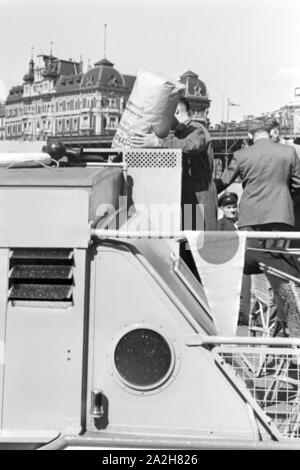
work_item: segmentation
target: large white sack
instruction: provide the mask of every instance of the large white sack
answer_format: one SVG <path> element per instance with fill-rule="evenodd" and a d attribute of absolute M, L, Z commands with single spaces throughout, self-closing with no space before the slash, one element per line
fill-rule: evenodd
<path fill-rule="evenodd" d="M 153 130 L 157 136 L 162 138 L 167 136 L 171 128 L 178 101 L 185 87 L 181 83 L 169 80 L 163 77 L 143 70 L 139 70 L 134 86 L 128 101 L 112 143 L 112 147 L 117 148 L 131 147 L 131 138 L 134 133 L 151 133 Z"/>
<path fill-rule="evenodd" d="M 16 152 L 4 152 L 0 154 L 0 167 L 11 168 L 38 167 L 50 164 L 52 159 L 50 155 L 46 153 L 42 152 L 22 152 L 24 153 Z"/>

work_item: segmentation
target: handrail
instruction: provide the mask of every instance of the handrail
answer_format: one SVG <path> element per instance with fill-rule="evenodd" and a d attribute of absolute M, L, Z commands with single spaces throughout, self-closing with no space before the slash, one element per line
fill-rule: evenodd
<path fill-rule="evenodd" d="M 91 229 L 91 237 L 97 237 L 100 239 L 114 238 L 143 239 L 168 239 L 187 240 L 185 231 L 175 231 L 143 230 L 139 231 L 135 230 L 124 230 L 96 229 Z M 244 233 L 247 239 L 270 239 L 295 240 L 300 239 L 300 232 L 277 232 L 271 231 L 261 232 L 244 231 L 238 233 L 240 234 Z M 213 231 L 209 232 L 199 231 L 197 233 L 204 236 L 208 234 L 220 234 L 220 231 Z"/>
<path fill-rule="evenodd" d="M 265 273 L 272 275 L 281 279 L 285 279 L 285 280 L 294 282 L 298 284 L 300 283 L 300 279 L 296 277 L 284 272 L 272 267 L 273 266 L 268 266 L 263 263 L 262 264 L 260 261 L 259 266 L 263 272 L 267 272 Z"/>
<path fill-rule="evenodd" d="M 127 163 L 125 162 L 120 162 L 116 163 L 112 162 L 99 162 L 95 161 L 97 162 L 85 162 L 86 166 L 88 166 L 95 167 L 93 166 L 102 167 L 116 167 L 127 168 Z"/>
<path fill-rule="evenodd" d="M 102 154 L 109 153 L 109 154 L 116 153 L 123 153 L 124 151 L 124 149 L 110 148 L 83 148 L 82 151 L 83 155 L 85 153 L 90 153 L 88 154 L 94 153 L 98 154 L 99 153 L 104 153 Z"/>
<path fill-rule="evenodd" d="M 153 436 L 126 434 L 114 436 L 110 434 L 102 432 L 103 433 L 88 433 L 76 436 L 72 435 L 62 435 L 57 439 L 37 449 L 38 451 L 49 450 L 61 450 L 72 447 L 80 447 L 95 448 L 100 450 L 109 449 L 111 453 L 120 449 L 134 449 L 138 450 L 153 449 L 164 450 L 168 449 L 175 450 L 179 449 L 200 450 L 233 450 L 300 450 L 300 443 L 298 439 L 289 439 L 280 441 L 270 440 L 251 440 L 231 438 L 232 439 L 186 437 L 186 438 L 171 436 Z"/>
<path fill-rule="evenodd" d="M 198 334 L 193 334 L 186 337 L 185 342 L 186 346 L 195 347 L 212 344 L 217 345 L 217 344 L 244 345 L 263 345 L 267 346 L 269 345 L 281 347 L 284 346 L 300 346 L 300 338 L 282 337 L 258 337 L 236 336 L 214 336 Z M 300 355 L 300 349 L 299 352 Z"/>

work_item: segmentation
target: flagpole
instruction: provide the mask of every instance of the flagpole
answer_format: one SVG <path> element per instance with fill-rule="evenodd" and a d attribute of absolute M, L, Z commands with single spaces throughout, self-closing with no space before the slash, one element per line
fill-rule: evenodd
<path fill-rule="evenodd" d="M 228 133 L 229 115 L 229 98 L 227 98 L 227 119 L 226 124 L 225 147 L 225 168 L 227 168 L 228 162 Z"/>
<path fill-rule="evenodd" d="M 221 121 L 223 124 L 224 120 L 224 92 L 222 95 L 222 110 Z"/>

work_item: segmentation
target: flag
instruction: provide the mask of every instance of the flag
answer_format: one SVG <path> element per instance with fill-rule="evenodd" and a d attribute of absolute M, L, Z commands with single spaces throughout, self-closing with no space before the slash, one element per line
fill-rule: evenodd
<path fill-rule="evenodd" d="M 229 100 L 231 99 L 228 99 L 228 106 L 241 106 L 238 104 L 234 103 Z"/>
<path fill-rule="evenodd" d="M 246 232 L 231 231 L 209 232 L 185 231 L 185 235 L 187 239 L 206 295 L 216 329 L 219 335 L 232 336 L 236 334 L 238 321 L 245 251 Z"/>

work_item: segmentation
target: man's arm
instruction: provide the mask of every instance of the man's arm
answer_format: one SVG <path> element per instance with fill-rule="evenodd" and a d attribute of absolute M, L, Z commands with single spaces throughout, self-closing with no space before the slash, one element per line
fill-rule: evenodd
<path fill-rule="evenodd" d="M 193 151 L 204 150 L 208 142 L 207 137 L 204 132 L 201 128 L 195 128 L 186 138 L 180 139 L 174 136 L 169 136 L 163 139 L 157 137 L 154 133 L 150 134 L 138 135 L 136 134 L 132 139 L 132 143 L 137 147 L 141 147 L 148 148 L 155 147 L 175 149 L 181 149 L 183 153 Z"/>
<path fill-rule="evenodd" d="M 234 181 L 238 176 L 240 171 L 238 162 L 237 153 L 235 152 L 231 161 L 227 168 L 224 171 L 221 178 L 215 180 L 217 191 L 219 193 L 225 190 L 228 186 L 234 182 Z"/>
<path fill-rule="evenodd" d="M 174 136 L 169 136 L 164 139 L 159 139 L 159 146 L 164 148 L 177 149 L 181 149 L 183 153 L 188 152 L 201 150 L 201 151 L 205 149 L 208 142 L 207 136 L 205 134 L 202 129 L 198 128 L 194 128 L 196 129 L 187 136 L 187 137 L 180 139 Z"/>

